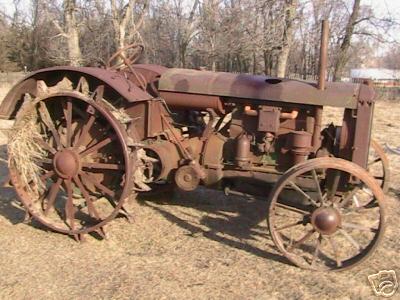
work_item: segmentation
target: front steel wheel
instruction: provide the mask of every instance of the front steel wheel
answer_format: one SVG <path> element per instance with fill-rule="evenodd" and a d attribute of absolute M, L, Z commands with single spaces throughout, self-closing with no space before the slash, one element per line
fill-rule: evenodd
<path fill-rule="evenodd" d="M 371 175 L 378 181 L 384 193 L 387 193 L 389 189 L 390 177 L 390 170 L 388 157 L 386 155 L 384 150 L 378 142 L 372 139 L 371 142 L 368 161 L 368 170 Z"/>
<path fill-rule="evenodd" d="M 322 270 L 343 270 L 354 266 L 360 263 L 373 253 L 380 241 L 384 231 L 384 194 L 378 183 L 364 169 L 353 163 L 342 159 L 334 158 L 317 158 L 295 166 L 287 171 L 276 184 L 270 195 L 268 211 L 268 221 L 270 233 L 278 249 L 294 264 L 305 269 Z"/>

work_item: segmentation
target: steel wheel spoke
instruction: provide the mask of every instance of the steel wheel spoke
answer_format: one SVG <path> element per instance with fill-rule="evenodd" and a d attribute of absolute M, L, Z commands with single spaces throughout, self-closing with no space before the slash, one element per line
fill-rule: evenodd
<path fill-rule="evenodd" d="M 295 242 L 287 248 L 288 253 L 289 252 L 293 250 L 294 248 L 298 248 L 299 246 L 303 244 L 312 237 L 312 236 L 315 232 L 315 230 L 311 230 L 299 240 Z"/>
<path fill-rule="evenodd" d="M 69 219 L 69 225 L 72 230 L 75 230 L 75 211 L 72 196 L 73 192 L 72 191 L 72 182 L 69 178 L 68 180 L 64 180 L 67 192 L 67 198 L 68 196 L 65 206 L 65 214 L 67 225 Z"/>
<path fill-rule="evenodd" d="M 111 136 L 106 138 L 100 142 L 80 153 L 81 157 L 84 157 L 104 147 L 114 141 L 116 138 L 115 136 Z"/>
<path fill-rule="evenodd" d="M 373 160 L 374 161 L 369 162 L 367 166 L 368 166 L 368 167 L 381 161 L 382 161 L 382 158 L 380 157 L 378 157 Z"/>
<path fill-rule="evenodd" d="M 293 188 L 301 194 L 313 204 L 314 206 L 319 207 L 320 205 L 313 199 L 307 194 L 297 185 L 293 182 L 292 181 L 288 181 L 288 182 L 292 188 Z"/>
<path fill-rule="evenodd" d="M 34 141 L 38 143 L 42 148 L 51 153 L 54 155 L 57 151 L 46 142 L 43 139 L 39 138 L 34 138 Z"/>
<path fill-rule="evenodd" d="M 288 224 L 274 229 L 277 231 L 279 231 L 290 228 L 303 224 L 303 220 L 301 220 L 299 221 L 294 223 Z"/>
<path fill-rule="evenodd" d="M 357 213 L 363 213 L 368 212 L 372 209 L 375 208 L 379 208 L 379 207 L 378 203 L 371 201 L 371 202 L 364 206 L 352 208 L 350 208 L 342 213 L 345 215 Z"/>
<path fill-rule="evenodd" d="M 341 267 L 342 266 L 342 262 L 339 258 L 339 254 L 338 249 L 336 245 L 336 244 L 331 237 L 327 237 L 327 239 L 334 253 L 335 258 L 337 267 Z"/>
<path fill-rule="evenodd" d="M 46 106 L 43 102 L 40 102 L 39 105 L 39 113 L 43 122 L 48 128 L 51 132 L 52 134 L 58 149 L 62 149 L 63 148 L 61 143 L 59 134 L 58 133 L 52 120 L 48 110 Z"/>
<path fill-rule="evenodd" d="M 339 207 L 343 207 L 347 205 L 349 201 L 351 201 L 357 192 L 361 190 L 360 186 L 356 186 L 343 200 L 344 201 L 339 202 Z"/>
<path fill-rule="evenodd" d="M 318 176 L 315 169 L 312 169 L 312 172 L 313 178 L 316 184 L 318 195 L 319 199 L 321 203 L 321 205 L 324 201 L 321 189 L 319 179 L 318 181 Z"/>
<path fill-rule="evenodd" d="M 100 190 L 104 193 L 110 196 L 110 197 L 114 197 L 115 195 L 115 193 L 102 184 L 100 183 L 94 178 L 90 174 L 86 173 L 81 173 L 81 176 L 84 181 L 87 181 L 91 183 L 97 187 Z"/>
<path fill-rule="evenodd" d="M 377 228 L 373 228 L 358 224 L 351 223 L 347 222 L 342 222 L 342 227 L 345 228 L 360 230 L 361 231 L 374 232 L 374 233 L 378 232 L 378 230 Z"/>
<path fill-rule="evenodd" d="M 92 199 L 91 201 L 90 196 L 88 192 L 77 175 L 73 179 L 75 183 L 78 187 L 82 193 L 82 194 L 84 197 L 87 204 L 89 214 L 94 218 L 95 218 L 98 220 L 100 220 L 101 219 L 99 214 L 94 205 Z"/>
<path fill-rule="evenodd" d="M 46 208 L 44 212 L 44 215 L 47 215 L 51 208 L 52 207 L 54 207 L 54 202 L 55 204 L 56 197 L 60 189 L 61 184 L 63 179 L 59 178 L 55 184 L 53 184 L 50 190 L 48 195 L 48 199 Z"/>
<path fill-rule="evenodd" d="M 357 248 L 358 251 L 362 251 L 363 249 L 358 243 L 358 242 L 354 240 L 348 232 L 343 229 L 340 229 L 339 232 L 342 233 L 343 236 L 356 248 Z"/>
<path fill-rule="evenodd" d="M 78 149 L 83 143 L 87 137 L 89 132 L 93 125 L 95 120 L 96 119 L 94 115 L 90 115 L 90 116 L 87 122 L 84 126 L 77 142 L 74 146 L 75 149 Z"/>
<path fill-rule="evenodd" d="M 93 169 L 108 170 L 123 170 L 125 169 L 123 165 L 116 164 L 102 163 L 89 163 L 85 162 L 81 164 L 83 168 Z"/>
<path fill-rule="evenodd" d="M 322 234 L 319 234 L 317 239 L 317 243 L 315 249 L 311 263 L 311 266 L 314 266 L 315 263 L 319 253 L 321 245 L 322 238 Z"/>
<path fill-rule="evenodd" d="M 67 148 L 71 147 L 72 131 L 72 103 L 70 98 L 67 98 L 66 107 L 64 102 L 64 106 L 63 110 L 66 121 L 66 131 L 67 129 L 66 146 Z"/>
<path fill-rule="evenodd" d="M 280 203 L 276 203 L 275 206 L 276 206 L 283 209 L 287 210 L 304 215 L 307 215 L 311 212 L 306 211 L 293 207 Z"/>

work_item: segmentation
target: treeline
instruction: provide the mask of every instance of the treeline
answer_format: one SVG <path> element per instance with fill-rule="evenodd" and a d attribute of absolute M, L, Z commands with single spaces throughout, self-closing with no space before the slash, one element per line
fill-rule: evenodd
<path fill-rule="evenodd" d="M 26 67 L 30 70 L 56 65 L 103 66 L 114 51 L 132 43 L 140 43 L 146 47 L 141 62 L 160 64 L 168 66 L 195 68 L 204 67 L 211 70 L 300 77 L 306 79 L 315 77 L 317 73 L 321 21 L 329 18 L 331 25 L 329 75 L 337 81 L 346 73 L 348 68 L 371 62 L 377 46 L 383 43 L 395 42 L 388 33 L 397 25 L 395 18 L 377 16 L 371 7 L 363 5 L 362 0 L 335 1 L 331 0 L 161 0 L 68 0 L 59 1 L 29 0 L 29 7 L 22 7 L 20 0 L 14 0 L 15 13 L 10 16 L 3 12 L 0 16 L 0 71 L 20 70 Z"/>

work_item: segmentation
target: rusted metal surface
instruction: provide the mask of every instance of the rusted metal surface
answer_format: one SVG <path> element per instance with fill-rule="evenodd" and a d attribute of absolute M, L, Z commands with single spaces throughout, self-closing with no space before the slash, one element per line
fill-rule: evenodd
<path fill-rule="evenodd" d="M 283 116 L 283 113 L 280 113 L 280 109 L 275 107 L 262 107 L 259 114 L 258 131 L 267 132 L 271 132 L 275 133 L 278 132 L 280 125 L 280 118 L 287 118 L 294 119 L 298 116 L 298 111 L 292 111 L 295 113 L 286 113 L 286 116 Z"/>
<path fill-rule="evenodd" d="M 326 90 L 318 90 L 318 86 L 314 83 L 296 80 L 280 79 L 264 76 L 239 74 L 181 69 L 170 69 L 161 76 L 159 86 L 159 90 L 163 92 L 170 92 L 238 98 L 294 103 L 352 108 L 357 107 L 357 98 L 360 85 L 348 83 L 340 83 L 332 82 L 326 83 Z M 168 97 L 165 99 L 168 104 Z"/>
<path fill-rule="evenodd" d="M 30 74 L 14 86 L 6 96 L 0 106 L 0 118 L 7 119 L 14 117 L 19 104 L 20 106 L 25 93 L 28 93 L 34 96 L 36 95 L 37 81 L 42 80 L 48 83 L 49 86 L 56 83 L 61 79 L 67 76 L 71 80 L 75 80 L 77 85 L 79 79 L 84 75 L 87 79 L 89 84 L 97 86 L 103 84 L 107 86 L 125 99 L 130 102 L 149 100 L 153 98 L 151 95 L 141 89 L 125 78 L 123 73 L 114 72 L 99 68 L 71 67 L 54 67 L 36 71 Z"/>
<path fill-rule="evenodd" d="M 307 160 L 308 156 L 310 155 L 312 143 L 312 136 L 313 135 L 308 132 L 304 131 L 292 131 L 290 134 L 290 138 L 288 141 L 288 148 L 292 152 L 293 160 L 293 164 L 295 165 L 303 162 Z"/>
<path fill-rule="evenodd" d="M 314 124 L 312 141 L 313 149 L 314 153 L 316 153 L 321 146 L 321 126 L 323 114 L 323 108 L 320 106 L 316 106 L 315 109 L 314 119 L 313 122 Z"/>
<path fill-rule="evenodd" d="M 131 218 L 124 204 L 128 197 L 143 196 L 175 187 L 189 192 L 201 185 L 217 187 L 238 195 L 265 195 L 270 192 L 268 217 L 270 232 L 275 244 L 291 262 L 303 268 L 335 270 L 352 267 L 372 253 L 380 241 L 384 229 L 383 189 L 387 189 L 388 161 L 379 145 L 370 141 L 374 102 L 374 90 L 369 84 L 326 83 L 328 25 L 323 22 L 319 81 L 315 83 L 259 76 L 167 68 L 155 65 L 133 64 L 137 54 L 128 55 L 123 48 L 110 59 L 118 63 L 105 69 L 61 67 L 41 70 L 28 76 L 13 88 L 0 107 L 1 117 L 17 118 L 14 133 L 24 133 L 24 121 L 30 120 L 37 145 L 45 150 L 46 155 L 32 160 L 33 167 L 38 167 L 42 189 L 21 171 L 16 162 L 24 161 L 21 153 L 10 151 L 10 167 L 11 180 L 28 213 L 46 226 L 81 240 L 83 234 L 94 232 L 105 236 L 104 226 L 119 213 Z M 344 108 L 343 124 L 322 126 L 323 109 L 326 105 Z M 346 250 L 352 247 L 358 249 L 344 257 L 334 249 Z M 359 214 L 360 223 L 348 219 L 349 214 Z M 368 161 L 370 145 L 377 155 Z M 295 216 L 298 222 L 287 223 Z M 359 233 L 353 236 L 349 228 Z M 381 173 L 374 173 L 377 165 Z M 344 237 L 335 241 L 337 234 Z M 298 237 L 288 237 L 292 232 Z"/>
<path fill-rule="evenodd" d="M 209 108 L 213 109 L 220 114 L 224 114 L 224 110 L 222 102 L 219 96 L 214 96 L 194 94 L 173 92 L 169 92 L 161 91 L 160 96 L 166 101 L 168 105 L 178 108 L 190 109 L 205 110 Z"/>
<path fill-rule="evenodd" d="M 375 92 L 367 85 L 363 84 L 361 88 L 359 94 L 359 98 L 357 108 L 355 124 L 354 129 L 354 139 L 353 146 L 352 161 L 365 168 L 367 167 L 369 149 L 372 129 L 372 126 L 374 107 L 375 102 L 371 100 L 375 98 Z"/>
<path fill-rule="evenodd" d="M 238 164 L 240 166 L 244 164 L 249 164 L 251 160 L 251 155 L 250 157 L 251 149 L 251 137 L 250 137 L 245 134 L 242 134 L 237 140 L 237 144 L 236 155 L 235 160 Z"/>
<path fill-rule="evenodd" d="M 125 47 L 120 49 L 110 57 L 108 61 L 107 60 L 106 68 L 110 70 L 119 70 L 123 68 L 128 68 L 130 69 L 133 64 L 139 59 L 144 50 L 144 46 L 141 44 L 130 44 Z M 127 56 L 127 51 L 129 51 L 129 49 L 131 53 Z M 113 62 L 118 59 L 120 60 L 120 61 L 116 63 Z"/>
<path fill-rule="evenodd" d="M 200 178 L 197 171 L 196 170 L 193 166 L 189 165 L 186 165 L 181 167 L 176 171 L 175 176 L 175 180 L 177 187 L 184 191 L 192 191 L 196 189 L 199 186 L 200 182 Z"/>

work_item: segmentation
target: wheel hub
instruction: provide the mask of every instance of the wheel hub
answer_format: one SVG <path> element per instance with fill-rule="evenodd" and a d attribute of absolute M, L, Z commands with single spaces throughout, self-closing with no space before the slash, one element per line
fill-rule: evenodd
<path fill-rule="evenodd" d="M 175 174 L 175 181 L 178 187 L 183 190 L 186 191 L 192 191 L 197 188 L 200 182 L 200 177 L 196 174 L 196 170 L 192 167 L 194 166 L 187 165 L 179 168 Z"/>
<path fill-rule="evenodd" d="M 341 224 L 341 217 L 339 212 L 335 208 L 329 207 L 320 207 L 313 212 L 311 218 L 311 222 L 315 229 L 320 233 L 330 235 L 337 231 L 338 228 Z"/>
<path fill-rule="evenodd" d="M 75 176 L 78 172 L 80 168 L 80 162 L 78 154 L 77 154 L 72 150 L 68 149 L 64 149 L 62 150 L 57 152 L 55 156 L 54 155 L 53 164 L 54 168 L 57 174 L 58 175 L 63 178 L 71 178 Z"/>

